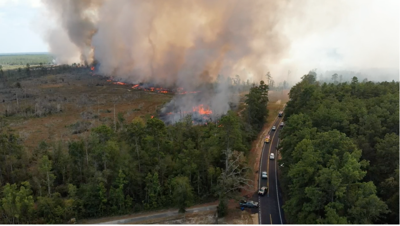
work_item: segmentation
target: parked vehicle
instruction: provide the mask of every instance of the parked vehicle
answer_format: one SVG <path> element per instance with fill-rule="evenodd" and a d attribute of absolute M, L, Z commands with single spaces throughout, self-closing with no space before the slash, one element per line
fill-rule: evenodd
<path fill-rule="evenodd" d="M 275 131 L 276 130 L 276 126 L 273 126 L 272 129 L 272 131 Z"/>
<path fill-rule="evenodd" d="M 278 116 L 281 117 L 283 116 L 283 111 L 279 111 Z"/>
<path fill-rule="evenodd" d="M 284 122 L 281 122 L 280 125 L 280 127 L 283 127 L 284 126 Z"/>
<path fill-rule="evenodd" d="M 241 207 L 256 208 L 257 208 L 259 204 L 257 203 L 259 202 L 249 201 L 245 202 L 247 201 L 241 201 L 240 204 Z"/>

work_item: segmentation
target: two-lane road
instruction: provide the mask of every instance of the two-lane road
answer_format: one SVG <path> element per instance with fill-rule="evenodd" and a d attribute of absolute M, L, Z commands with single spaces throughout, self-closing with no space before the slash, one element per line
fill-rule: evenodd
<path fill-rule="evenodd" d="M 260 224 L 284 224 L 285 222 L 282 207 L 281 209 L 282 202 L 279 187 L 277 175 L 277 170 L 278 165 L 277 158 L 277 152 L 276 148 L 278 145 L 279 136 L 279 132 L 282 127 L 279 126 L 282 121 L 282 117 L 278 117 L 274 122 L 274 126 L 276 127 L 276 131 L 270 131 L 270 142 L 263 145 L 262 155 L 260 165 L 260 177 L 262 171 L 266 171 L 269 179 L 260 179 L 259 187 L 268 186 L 268 192 L 263 196 L 259 196 L 259 218 Z M 274 152 L 275 159 L 271 160 L 269 155 Z"/>

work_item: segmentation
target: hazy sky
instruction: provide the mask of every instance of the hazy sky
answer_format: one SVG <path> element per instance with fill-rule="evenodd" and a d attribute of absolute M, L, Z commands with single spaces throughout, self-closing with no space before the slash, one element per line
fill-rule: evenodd
<path fill-rule="evenodd" d="M 47 52 L 47 45 L 39 33 L 34 30 L 35 26 L 34 24 L 35 19 L 41 12 L 42 5 L 40 0 L 0 0 L 0 49 L 0 53 L 36 52 Z"/>
<path fill-rule="evenodd" d="M 310 1 L 304 0 L 306 4 L 302 10 L 302 14 L 297 13 L 294 26 L 287 26 L 291 28 L 283 31 L 290 41 L 290 53 L 276 66 L 287 71 L 286 66 L 295 63 L 300 63 L 306 68 L 323 68 L 360 67 L 399 68 L 399 0 L 350 0 L 346 1 L 326 0 L 320 0 Z M 0 0 L 0 53 L 37 52 L 49 52 L 48 45 L 44 39 L 47 28 L 56 24 L 52 17 L 47 17 L 45 7 L 40 0 Z M 291 18 L 290 10 L 286 18 Z M 302 0 L 293 0 L 297 2 Z M 303 72 L 303 69 L 298 69 Z M 291 10 L 300 11 L 296 9 Z"/>

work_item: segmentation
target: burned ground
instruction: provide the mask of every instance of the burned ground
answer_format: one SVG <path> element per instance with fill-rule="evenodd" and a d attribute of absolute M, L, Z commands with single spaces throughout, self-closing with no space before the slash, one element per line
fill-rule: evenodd
<path fill-rule="evenodd" d="M 2 125 L 7 124 L 18 133 L 23 140 L 26 147 L 31 148 L 36 147 L 40 141 L 52 142 L 57 141 L 67 141 L 76 139 L 80 136 L 87 136 L 89 129 L 104 123 L 114 126 L 114 103 L 115 105 L 115 117 L 118 118 L 118 114 L 122 115 L 125 121 L 129 122 L 135 117 L 149 117 L 153 114 L 172 98 L 172 94 L 158 93 L 132 89 L 130 85 L 120 85 L 107 82 L 107 78 L 99 76 L 92 76 L 86 71 L 59 74 L 20 79 L 15 81 L 9 80 L 0 90 L 0 111 L 2 116 Z"/>

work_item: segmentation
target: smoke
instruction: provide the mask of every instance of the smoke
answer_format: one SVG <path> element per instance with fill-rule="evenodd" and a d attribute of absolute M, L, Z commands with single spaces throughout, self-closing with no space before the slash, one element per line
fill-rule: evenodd
<path fill-rule="evenodd" d="M 60 1 L 42 0 L 56 20 L 67 34 L 69 39 L 74 45 L 71 50 L 71 43 L 69 43 L 61 37 L 63 32 L 59 27 L 53 28 L 46 37 L 49 43 L 50 51 L 56 55 L 59 59 L 58 60 L 62 62 L 68 62 L 69 59 L 74 57 L 71 51 L 78 50 L 80 54 L 80 60 L 84 63 L 89 63 L 93 61 L 93 48 L 91 44 L 92 38 L 96 31 L 96 17 L 95 10 L 102 4 L 102 0 L 81 0 L 77 1 L 71 0 Z M 67 48 L 64 44 L 66 42 Z"/>
<path fill-rule="evenodd" d="M 95 59 L 100 63 L 98 69 L 102 74 L 109 75 L 131 83 L 148 82 L 164 86 L 182 87 L 189 91 L 202 91 L 195 97 L 176 97 L 170 104 L 182 109 L 190 108 L 199 103 L 207 103 L 217 115 L 224 114 L 229 107 L 227 103 L 237 101 L 226 83 L 221 84 L 210 91 L 204 87 L 217 80 L 218 74 L 225 78 L 239 75 L 242 81 L 259 82 L 269 70 L 276 84 L 285 80 L 292 84 L 310 70 L 316 68 L 320 71 L 349 69 L 354 70 L 366 69 L 366 66 L 376 68 L 394 68 L 398 76 L 398 29 L 398 22 L 395 11 L 384 14 L 378 9 L 391 9 L 398 1 L 358 1 L 331 0 L 321 1 L 302 0 L 290 1 L 254 0 L 250 1 L 234 0 L 227 1 L 205 0 L 176 0 L 170 1 L 152 0 L 84 0 L 78 1 L 70 0 L 58 1 L 44 0 L 51 18 L 55 18 L 64 32 L 59 32 L 60 28 L 48 31 L 46 36 L 52 53 L 56 54 L 61 61 L 69 62 L 72 57 L 71 51 L 75 51 L 82 61 L 91 62 Z M 68 41 L 57 37 L 64 33 L 68 35 Z M 76 46 L 65 51 L 65 46 Z"/>

